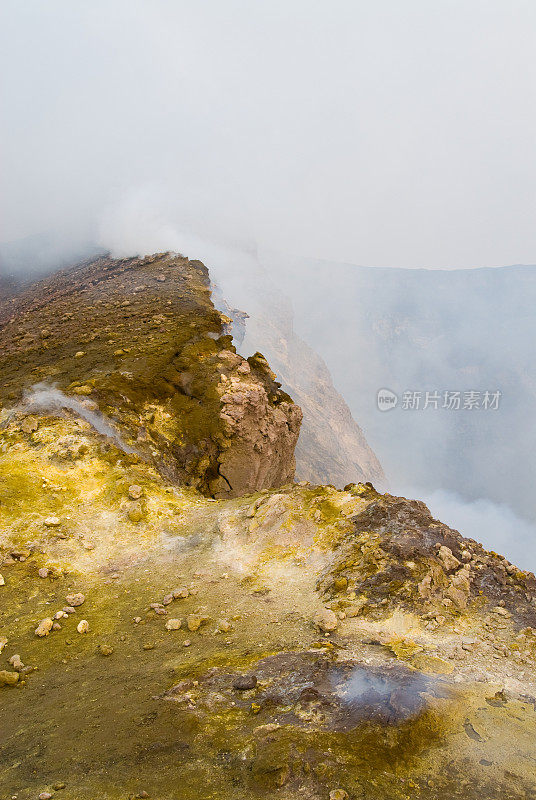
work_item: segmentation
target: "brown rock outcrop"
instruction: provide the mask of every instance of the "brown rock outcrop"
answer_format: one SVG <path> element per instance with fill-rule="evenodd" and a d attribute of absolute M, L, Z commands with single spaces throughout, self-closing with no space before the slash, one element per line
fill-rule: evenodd
<path fill-rule="evenodd" d="M 245 363 L 238 355 L 231 353 L 238 364 L 237 373 L 223 384 L 224 393 L 221 397 L 222 409 L 220 416 L 224 423 L 230 445 L 219 454 L 219 476 L 209 485 L 215 497 L 237 496 L 269 487 L 276 487 L 293 481 L 295 469 L 294 451 L 298 439 L 302 417 L 301 409 L 287 396 L 280 392 L 267 362 L 261 354 L 257 353 Z"/>

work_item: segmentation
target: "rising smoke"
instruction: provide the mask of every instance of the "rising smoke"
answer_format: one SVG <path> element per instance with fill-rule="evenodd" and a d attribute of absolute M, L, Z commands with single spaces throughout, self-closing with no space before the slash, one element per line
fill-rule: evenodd
<path fill-rule="evenodd" d="M 124 442 L 118 430 L 104 416 L 97 408 L 95 404 L 88 400 L 80 400 L 67 395 L 55 387 L 44 383 L 34 384 L 30 391 L 25 393 L 23 400 L 23 407 L 27 412 L 42 411 L 60 415 L 66 410 L 89 423 L 94 430 L 101 435 L 113 441 L 119 449 L 128 454 L 137 452 Z"/>

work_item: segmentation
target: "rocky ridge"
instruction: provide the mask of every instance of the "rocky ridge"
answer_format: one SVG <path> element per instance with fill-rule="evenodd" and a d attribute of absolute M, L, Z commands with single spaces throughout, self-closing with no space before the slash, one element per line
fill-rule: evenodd
<path fill-rule="evenodd" d="M 238 495 L 291 480 L 295 469 L 294 449 L 299 433 L 301 411 L 282 390 L 261 353 L 247 360 L 237 355 L 230 336 L 224 334 L 224 322 L 210 300 L 208 272 L 203 264 L 170 254 L 159 254 L 150 257 L 113 260 L 105 257 L 57 273 L 33 285 L 0 306 L 0 371 L 3 377 L 0 399 L 6 406 L 18 403 L 37 384 L 56 388 L 81 399 L 89 411 L 98 411 L 111 418 L 130 448 L 157 463 L 160 470 L 217 497 Z M 50 396 L 49 402 L 60 406 L 59 398 Z"/>

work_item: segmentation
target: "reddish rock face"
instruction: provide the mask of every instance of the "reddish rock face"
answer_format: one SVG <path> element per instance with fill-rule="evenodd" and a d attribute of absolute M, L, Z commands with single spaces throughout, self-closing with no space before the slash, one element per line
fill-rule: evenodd
<path fill-rule="evenodd" d="M 274 488 L 293 481 L 295 469 L 294 452 L 299 435 L 302 418 L 301 409 L 293 403 L 289 397 L 281 393 L 265 359 L 258 353 L 247 362 L 235 355 L 237 361 L 236 372 L 224 385 L 225 391 L 221 398 L 222 406 L 221 418 L 225 424 L 225 430 L 229 437 L 230 446 L 219 455 L 219 477 L 210 485 L 216 498 L 239 496 L 266 488 Z M 243 371 L 243 364 L 250 366 L 249 370 Z"/>

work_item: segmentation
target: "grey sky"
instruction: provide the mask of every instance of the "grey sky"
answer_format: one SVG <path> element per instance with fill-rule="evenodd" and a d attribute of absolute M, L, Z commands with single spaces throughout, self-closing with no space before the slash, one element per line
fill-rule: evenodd
<path fill-rule="evenodd" d="M 100 235 L 104 243 L 114 219 L 131 213 L 134 228 L 141 212 L 196 235 L 229 244 L 253 243 L 290 252 L 373 265 L 449 267 L 536 262 L 535 188 L 536 184 L 536 3 L 532 0 L 347 0 L 214 0 L 3 0 L 0 19 L 2 176 L 0 240 L 6 241 L 54 227 L 69 241 Z"/>

